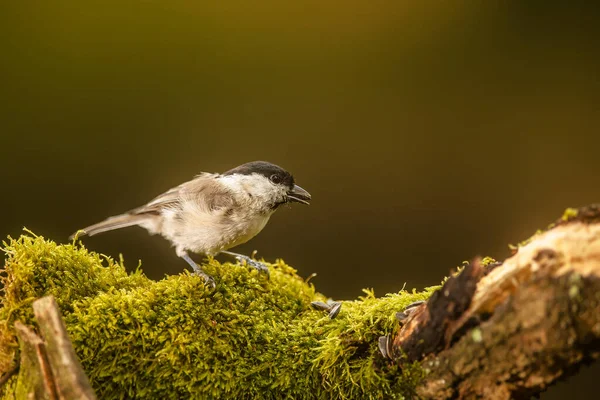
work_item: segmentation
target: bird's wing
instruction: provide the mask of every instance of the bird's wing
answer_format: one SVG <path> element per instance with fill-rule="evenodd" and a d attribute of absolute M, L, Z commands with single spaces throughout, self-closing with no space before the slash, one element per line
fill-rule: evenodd
<path fill-rule="evenodd" d="M 191 180 L 171 189 L 155 198 L 145 205 L 137 208 L 130 211 L 129 214 L 158 214 L 165 209 L 179 209 L 183 201 L 193 201 L 201 208 L 207 211 L 214 211 L 219 209 L 231 207 L 235 201 L 230 191 L 226 188 L 214 181 L 212 174 L 202 174 Z"/>
<path fill-rule="evenodd" d="M 145 205 L 134 209 L 129 212 L 131 214 L 136 214 L 159 213 L 162 209 L 167 208 L 176 207 L 181 199 L 181 194 L 186 191 L 184 183 L 182 185 L 172 188 L 156 197 Z"/>

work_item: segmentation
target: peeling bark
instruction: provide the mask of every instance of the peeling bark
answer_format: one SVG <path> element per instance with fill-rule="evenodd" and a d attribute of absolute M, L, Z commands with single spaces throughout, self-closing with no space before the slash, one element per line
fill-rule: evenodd
<path fill-rule="evenodd" d="M 580 210 L 574 219 L 557 221 L 547 232 L 537 235 L 500 266 L 494 265 L 489 273 L 483 273 L 477 260 L 457 277 L 447 281 L 437 296 L 411 314 L 395 337 L 390 351 L 396 361 L 401 365 L 407 361 L 419 360 L 428 373 L 417 389 L 418 397 L 430 399 L 468 398 L 505 399 L 526 399 L 545 390 L 552 383 L 575 372 L 580 366 L 600 358 L 600 206 L 591 206 Z"/>
<path fill-rule="evenodd" d="M 425 355 L 439 351 L 447 347 L 450 343 L 453 335 L 457 328 L 457 320 L 462 316 L 469 306 L 474 295 L 477 283 L 483 274 L 483 269 L 478 258 L 466 267 L 459 275 L 450 277 L 440 290 L 436 291 L 427 302 L 411 312 L 411 316 L 394 339 L 391 352 L 392 358 L 402 357 L 402 359 L 411 362 L 421 360 Z"/>

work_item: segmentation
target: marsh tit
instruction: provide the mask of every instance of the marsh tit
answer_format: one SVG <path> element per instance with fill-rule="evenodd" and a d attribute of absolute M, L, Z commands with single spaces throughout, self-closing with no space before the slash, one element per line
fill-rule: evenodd
<path fill-rule="evenodd" d="M 268 273 L 267 266 L 248 257 L 227 250 L 250 240 L 264 228 L 272 214 L 283 204 L 296 202 L 308 205 L 311 195 L 295 183 L 294 178 L 290 173 L 278 166 L 265 161 L 254 161 L 239 166 L 221 174 L 215 173 L 203 173 L 191 180 L 171 189 L 152 200 L 147 204 L 123 214 L 111 217 L 103 221 L 80 230 L 70 237 L 96 234 L 135 225 L 143 227 L 151 234 L 160 234 L 172 243 L 178 256 L 182 258 L 192 267 L 196 274 L 202 276 L 209 284 L 214 286 L 214 281 L 189 257 L 188 252 L 198 253 L 207 256 L 214 256 L 220 253 L 231 255 L 253 267 Z"/>

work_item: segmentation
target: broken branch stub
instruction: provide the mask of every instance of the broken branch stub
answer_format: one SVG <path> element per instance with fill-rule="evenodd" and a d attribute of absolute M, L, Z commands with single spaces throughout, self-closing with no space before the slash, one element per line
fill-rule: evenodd
<path fill-rule="evenodd" d="M 17 320 L 15 327 L 20 342 L 21 354 L 20 369 L 16 392 L 17 398 L 54 399 L 71 399 L 94 400 L 96 397 L 77 357 L 69 338 L 56 301 L 52 296 L 47 296 L 33 302 L 34 313 L 42 338 L 31 329 Z"/>

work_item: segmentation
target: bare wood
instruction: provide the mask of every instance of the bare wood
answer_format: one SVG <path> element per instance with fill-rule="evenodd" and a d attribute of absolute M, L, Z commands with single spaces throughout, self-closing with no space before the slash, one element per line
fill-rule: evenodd
<path fill-rule="evenodd" d="M 54 375 L 58 395 L 60 399 L 97 399 L 77 357 L 69 338 L 57 304 L 55 300 L 51 295 L 37 300 L 33 304 L 34 313 L 42 335 L 46 343 L 48 350 L 47 354 L 50 366 Z"/>
<path fill-rule="evenodd" d="M 441 399 L 454 398 L 483 398 L 498 399 L 527 398 L 542 391 L 559 378 L 571 374 L 581 365 L 600 358 L 600 256 L 600 208 L 593 206 L 579 211 L 587 217 L 561 224 L 534 238 L 514 255 L 482 277 L 477 272 L 477 265 L 462 272 L 467 276 L 461 281 L 454 280 L 446 283 L 437 297 L 456 299 L 449 302 L 434 299 L 414 310 L 394 338 L 390 354 L 399 363 L 420 359 L 428 374 L 417 389 L 418 395 L 423 398 Z M 469 285 L 477 287 L 471 292 Z"/>

